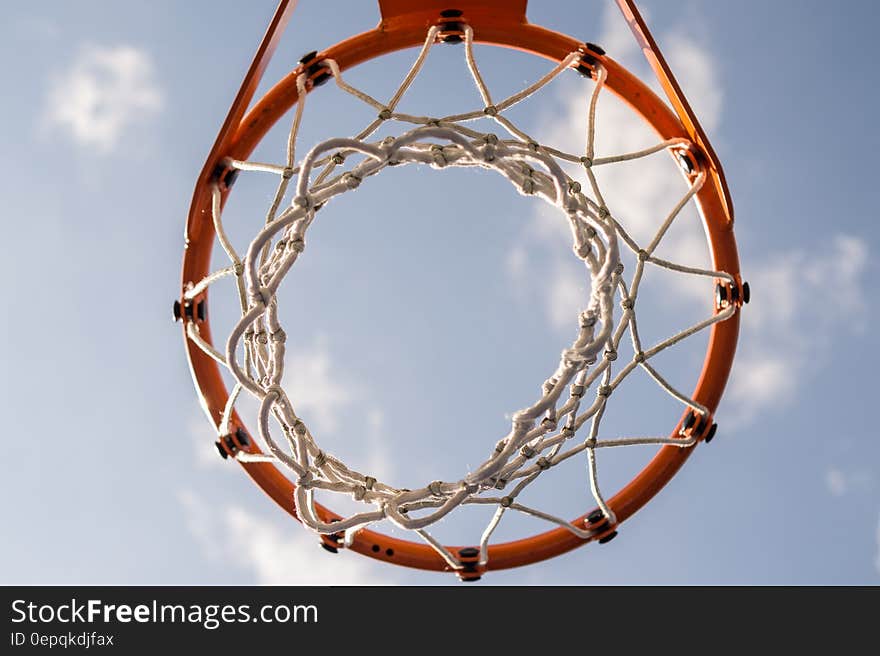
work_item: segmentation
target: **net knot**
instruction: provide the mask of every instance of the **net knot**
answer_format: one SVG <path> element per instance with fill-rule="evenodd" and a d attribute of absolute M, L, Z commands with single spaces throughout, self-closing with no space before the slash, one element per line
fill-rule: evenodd
<path fill-rule="evenodd" d="M 435 163 L 438 167 L 442 167 L 448 164 L 448 160 L 444 151 L 443 147 L 437 144 L 433 144 L 431 147 L 431 154 L 433 159 Z"/>
<path fill-rule="evenodd" d="M 498 141 L 497 135 L 491 134 L 487 134 L 480 140 L 484 145 L 482 152 L 483 158 L 486 162 L 493 162 L 496 158 L 496 148 Z"/>
<path fill-rule="evenodd" d="M 621 305 L 622 309 L 626 310 L 630 310 L 634 308 L 634 302 L 632 298 L 626 298 L 621 301 L 620 305 Z"/>
<path fill-rule="evenodd" d="M 585 259 L 589 256 L 592 251 L 592 247 L 589 241 L 584 241 L 576 246 L 574 249 L 575 254 L 581 259 Z"/>
<path fill-rule="evenodd" d="M 321 450 L 319 450 L 314 459 L 314 466 L 317 468 L 321 468 L 326 464 L 327 458 L 325 452 Z"/>
<path fill-rule="evenodd" d="M 498 114 L 498 110 L 496 106 L 492 105 L 489 105 L 484 108 L 483 113 L 488 116 L 493 117 Z"/>
<path fill-rule="evenodd" d="M 587 168 L 591 168 L 593 165 L 593 159 L 589 157 L 583 156 L 579 158 L 579 160 L 584 167 Z"/>
<path fill-rule="evenodd" d="M 586 328 L 592 327 L 596 324 L 597 320 L 595 313 L 588 311 L 581 314 L 580 323 L 581 327 Z"/>
<path fill-rule="evenodd" d="M 313 473 L 309 469 L 299 476 L 296 483 L 298 487 L 305 489 L 311 489 L 314 479 Z"/>
<path fill-rule="evenodd" d="M 305 240 L 301 237 L 295 237 L 289 241 L 286 245 L 286 247 L 289 252 L 293 252 L 300 253 L 304 251 L 305 245 Z"/>
<path fill-rule="evenodd" d="M 569 187 L 569 192 L 573 194 L 577 194 L 581 192 L 582 187 L 579 181 L 570 180 L 568 185 Z"/>
<path fill-rule="evenodd" d="M 432 495 L 437 496 L 442 496 L 442 488 L 441 490 L 442 482 L 440 481 L 433 481 L 427 486 Z"/>
<path fill-rule="evenodd" d="M 392 118 L 392 110 L 386 107 L 379 112 L 378 118 L 384 121 Z"/>
<path fill-rule="evenodd" d="M 523 193 L 530 195 L 534 194 L 536 187 L 534 177 L 535 170 L 526 163 L 522 163 L 522 171 L 524 178 L 522 184 L 522 189 Z"/>
<path fill-rule="evenodd" d="M 520 453 L 524 458 L 529 459 L 535 456 L 537 452 L 534 448 L 529 445 L 526 445 L 521 448 Z"/>
<path fill-rule="evenodd" d="M 271 301 L 272 297 L 271 290 L 265 287 L 258 287 L 252 291 L 250 297 L 252 306 L 257 307 L 266 307 Z M 257 334 L 257 342 L 264 344 L 268 342 L 265 333 L 261 332 Z"/>
<path fill-rule="evenodd" d="M 294 173 L 294 168 L 289 166 L 288 166 L 283 169 L 282 174 L 282 178 L 286 180 L 288 180 L 293 177 Z"/>
<path fill-rule="evenodd" d="M 610 212 L 608 208 L 603 205 L 598 208 L 598 214 L 599 218 L 604 219 L 609 217 L 610 216 Z"/>
<path fill-rule="evenodd" d="M 282 399 L 284 395 L 283 389 L 278 385 L 269 385 L 265 390 L 265 394 L 266 398 L 272 396 L 277 401 Z"/>
<path fill-rule="evenodd" d="M 362 181 L 362 177 L 350 172 L 348 172 L 344 175 L 342 180 L 346 187 L 351 190 L 356 189 L 360 185 Z"/>
<path fill-rule="evenodd" d="M 642 363 L 646 361 L 646 357 L 644 351 L 640 351 L 635 354 L 633 359 L 637 363 Z"/>
<path fill-rule="evenodd" d="M 602 385 L 597 388 L 597 394 L 598 396 L 606 398 L 610 396 L 613 390 L 610 385 Z"/>
<path fill-rule="evenodd" d="M 382 140 L 382 146 L 384 161 L 388 166 L 394 166 L 399 164 L 400 160 L 394 158 L 396 153 L 395 142 L 394 137 L 389 136 Z"/>
<path fill-rule="evenodd" d="M 293 205 L 302 209 L 307 210 L 312 209 L 314 205 L 312 200 L 308 194 L 300 196 L 295 197 L 293 201 Z"/>
<path fill-rule="evenodd" d="M 507 508 L 511 506 L 513 502 L 513 497 L 509 496 L 506 496 L 501 499 L 500 504 L 503 507 Z"/>
<path fill-rule="evenodd" d="M 331 160 L 334 164 L 339 165 L 343 164 L 345 160 L 346 156 L 340 152 L 336 152 L 331 156 Z"/>
<path fill-rule="evenodd" d="M 551 467 L 551 462 L 547 458 L 542 456 L 536 460 L 536 464 L 540 470 L 544 471 Z"/>

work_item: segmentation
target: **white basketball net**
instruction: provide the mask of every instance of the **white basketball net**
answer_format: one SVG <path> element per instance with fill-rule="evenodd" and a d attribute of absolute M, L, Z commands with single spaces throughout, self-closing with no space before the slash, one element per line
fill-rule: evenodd
<path fill-rule="evenodd" d="M 213 216 L 217 237 L 232 263 L 189 288 L 184 298 L 193 299 L 221 277 L 234 276 L 241 304 L 241 318 L 229 336 L 222 354 L 200 336 L 197 322 L 188 322 L 188 337 L 232 373 L 236 381 L 217 431 L 222 436 L 229 434 L 231 413 L 243 389 L 259 400 L 258 429 L 264 453 L 259 455 L 240 451 L 235 456 L 243 462 L 270 461 L 290 469 L 296 485 L 295 500 L 298 517 L 309 528 L 324 535 L 344 532 L 347 545 L 359 529 L 384 519 L 414 532 L 436 549 L 452 569 L 462 569 L 462 562 L 425 529 L 464 504 L 493 504 L 497 509 L 480 538 L 480 563 L 486 564 L 490 537 L 507 511 L 516 511 L 549 521 L 587 540 L 600 532 L 588 523 L 577 524 L 519 502 L 520 493 L 542 473 L 585 451 L 591 494 L 610 526 L 617 521 L 602 495 L 597 476 L 595 449 L 639 445 L 693 446 L 699 436 L 599 438 L 599 425 L 610 397 L 630 373 L 640 366 L 669 394 L 699 415 L 708 416 L 708 410 L 674 387 L 650 364 L 652 356 L 734 313 L 733 305 L 647 349 L 640 343 L 635 308 L 646 264 L 734 283 L 729 273 L 683 266 L 655 257 L 654 252 L 675 218 L 701 187 L 706 177 L 702 172 L 661 224 L 649 245 L 638 245 L 608 210 L 592 168 L 690 146 L 686 139 L 673 139 L 637 152 L 610 157 L 594 157 L 595 108 L 607 74 L 600 64 L 594 67 L 595 88 L 590 99 L 586 145 L 583 154 L 571 154 L 540 144 L 510 122 L 502 112 L 544 87 L 561 72 L 580 63 L 584 53 L 573 52 L 536 83 L 501 102 L 494 103 L 473 58 L 473 30 L 466 26 L 464 47 L 468 67 L 485 105 L 473 112 L 439 118 L 398 113 L 395 108 L 421 69 L 440 28 L 432 27 L 415 62 L 393 97 L 384 104 L 345 83 L 334 60 L 321 60 L 341 89 L 375 108 L 379 117 L 355 137 L 331 139 L 315 146 L 296 168 L 295 144 L 307 96 L 306 73 L 297 80 L 299 96 L 284 165 L 228 160 L 227 165 L 242 171 L 263 171 L 281 177 L 264 226 L 241 259 L 228 239 L 221 220 L 221 189 L 215 184 Z M 484 462 L 455 482 L 433 481 L 418 489 L 399 489 L 346 466 L 341 460 L 322 450 L 282 386 L 286 337 L 279 320 L 276 290 L 305 248 L 307 231 L 324 203 L 354 189 L 390 165 L 416 163 L 435 167 L 480 167 L 500 172 L 524 195 L 539 196 L 566 215 L 571 229 L 574 251 L 589 271 L 592 292 L 580 316 L 579 336 L 562 354 L 555 372 L 543 383 L 541 398 L 512 415 L 512 426 Z M 321 521 L 315 506 L 316 490 L 348 495 L 371 508 L 331 522 Z M 397 137 L 374 142 L 366 141 L 384 122 L 393 120 L 416 126 Z M 489 116 L 511 136 L 505 139 L 470 129 L 463 124 Z M 623 281 L 619 252 L 620 241 L 638 256 L 631 282 Z M 592 197 L 559 166 L 558 160 L 582 164 Z M 615 373 L 611 370 L 621 341 L 628 333 L 635 356 Z M 292 204 L 278 213 L 292 178 L 297 178 Z M 284 440 L 280 444 L 270 430 L 270 417 L 276 421 Z M 364 155 L 357 164 L 343 170 L 349 155 Z M 592 402 L 584 401 L 588 389 L 595 390 Z M 243 341 L 243 361 L 236 356 Z"/>

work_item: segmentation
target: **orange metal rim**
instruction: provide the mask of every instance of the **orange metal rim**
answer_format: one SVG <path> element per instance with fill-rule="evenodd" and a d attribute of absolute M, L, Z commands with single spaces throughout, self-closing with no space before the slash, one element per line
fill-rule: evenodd
<path fill-rule="evenodd" d="M 273 126 L 297 101 L 296 78 L 303 70 L 302 65 L 290 73 L 244 114 L 268 60 L 293 7 L 293 3 L 282 1 L 198 180 L 188 218 L 182 273 L 183 288 L 208 274 L 215 235 L 211 215 L 211 189 L 214 173 L 225 158 L 245 159 Z M 475 0 L 463 16 L 473 29 L 476 42 L 526 51 L 557 62 L 585 45 L 571 37 L 530 24 L 525 19 L 525 1 L 499 3 Z M 353 37 L 320 52 L 317 58 L 333 58 L 343 71 L 363 62 L 397 50 L 422 45 L 428 27 L 439 19 L 436 2 L 423 2 L 417 10 L 402 0 L 381 0 L 383 20 L 377 28 Z M 607 71 L 606 87 L 630 105 L 664 139 L 690 137 L 680 118 L 644 84 L 608 56 L 596 56 Z M 648 502 L 673 477 L 695 449 L 664 446 L 633 480 L 607 501 L 621 523 Z M 738 335 L 739 311 L 727 319 L 712 326 L 702 371 L 692 397 L 714 414 L 726 384 L 733 361 Z M 706 229 L 715 270 L 726 271 L 739 279 L 739 264 L 728 200 L 717 184 L 705 184 L 696 198 Z M 521 566 L 556 556 L 589 542 L 560 527 L 523 539 L 489 546 L 486 569 L 493 570 Z M 399 565 L 437 571 L 448 570 L 449 566 L 432 547 L 365 529 L 358 532 L 349 548 L 361 554 Z M 217 363 L 187 338 L 184 327 L 184 340 L 193 378 L 204 407 L 217 426 L 229 396 Z M 247 473 L 279 506 L 295 517 L 294 484 L 271 463 L 242 464 Z M 712 150 L 699 149 L 699 164 L 720 171 Z M 198 324 L 201 336 L 212 344 L 208 316 Z M 318 511 L 324 521 L 337 516 L 330 510 L 319 505 Z M 233 427 L 245 428 L 237 415 L 233 417 Z M 678 436 L 684 414 L 671 433 Z M 582 525 L 589 512 L 574 520 Z M 449 551 L 456 554 L 464 547 L 452 546 Z M 195 301 L 209 301 L 206 292 Z M 253 443 L 248 450 L 260 452 Z M 224 202 L 230 190 L 224 190 Z"/>

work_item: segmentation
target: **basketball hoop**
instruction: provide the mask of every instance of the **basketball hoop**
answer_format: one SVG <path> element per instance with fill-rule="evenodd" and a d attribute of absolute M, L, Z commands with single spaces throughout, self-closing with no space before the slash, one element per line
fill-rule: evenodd
<path fill-rule="evenodd" d="M 175 303 L 175 317 L 183 321 L 186 348 L 197 391 L 218 435 L 217 448 L 224 458 L 232 457 L 281 506 L 316 534 L 331 552 L 344 548 L 397 565 L 457 573 L 462 580 L 476 580 L 486 571 L 520 566 L 547 559 L 592 541 L 609 542 L 621 523 L 649 501 L 676 473 L 700 441 L 710 442 L 717 428 L 713 418 L 732 364 L 738 333 L 739 309 L 750 293 L 740 277 L 729 194 L 718 159 L 631 0 L 617 0 L 671 101 L 672 109 L 600 48 L 526 22 L 526 1 L 462 0 L 457 2 L 380 0 L 381 22 L 377 28 L 307 56 L 247 112 L 258 83 L 292 11 L 292 3 L 282 0 L 197 182 L 187 225 L 181 295 Z M 277 290 L 306 248 L 308 230 L 328 202 L 356 190 L 394 165 L 486 169 L 504 176 L 522 195 L 538 197 L 554 207 L 571 229 L 572 247 L 590 277 L 591 291 L 578 318 L 579 332 L 542 385 L 542 396 L 513 414 L 509 433 L 487 445 L 487 458 L 455 481 L 433 480 L 416 489 L 402 489 L 355 469 L 323 450 L 284 389 L 285 332 Z M 666 151 L 686 181 L 685 189 L 648 244 L 639 244 L 606 203 L 593 170 Z M 652 266 L 716 281 L 713 314 L 652 346 L 641 344 L 637 307 L 642 277 Z M 507 117 L 506 111 L 573 69 L 595 82 L 587 104 L 587 140 L 572 152 L 539 143 Z M 436 43 L 460 43 L 466 67 L 483 101 L 479 108 L 450 116 L 418 116 L 401 113 L 398 106 Z M 667 437 L 599 437 L 599 426 L 606 407 L 631 372 L 641 368 L 683 407 L 679 420 Z M 375 112 L 376 118 L 354 137 L 338 136 L 314 145 L 299 163 L 295 158 L 297 139 L 309 92 L 330 81 Z M 586 513 L 570 521 L 520 501 L 521 492 L 564 460 L 584 456 L 592 501 Z M 506 99 L 495 99 L 482 76 L 472 48 L 476 42 L 534 53 L 554 62 L 544 77 Z M 278 190 L 246 250 L 238 252 L 223 227 L 223 207 L 238 174 L 278 176 Z M 636 152 L 608 155 L 595 152 L 597 98 L 607 90 L 621 98 L 660 136 L 656 145 Z M 683 208 L 694 201 L 705 227 L 712 258 L 711 269 L 693 268 L 657 257 L 655 250 Z M 420 51 L 392 97 L 383 102 L 347 82 L 343 72 L 362 62 L 413 46 Z M 710 334 L 702 372 L 691 395 L 676 388 L 650 362 L 655 355 L 704 330 Z M 608 498 L 601 490 L 595 455 L 596 449 L 656 445 L 659 450 L 628 485 Z M 496 508 L 480 537 L 467 546 L 445 546 L 429 532 L 433 524 L 460 508 L 474 503 Z M 234 280 L 241 317 L 221 342 L 212 338 L 208 316 L 208 289 L 222 280 Z M 294 108 L 285 161 L 273 165 L 249 160 L 250 154 L 277 121 Z M 554 528 L 526 539 L 497 544 L 490 539 L 507 512 L 543 519 Z M 344 516 L 315 502 L 315 492 L 363 501 L 365 510 Z M 254 425 L 245 426 L 236 406 L 243 393 L 260 403 Z M 374 532 L 370 526 L 385 519 L 421 540 L 407 541 Z M 209 261 L 216 240 L 228 257 L 230 265 L 212 272 Z M 631 279 L 624 278 L 620 249 L 630 249 L 637 259 Z M 635 356 L 627 363 L 618 362 L 618 345 L 628 337 Z M 497 134 L 478 131 L 468 125 L 486 118 L 497 124 Z M 375 138 L 378 128 L 392 124 L 403 126 L 395 136 Z M 580 166 L 583 183 L 567 174 L 562 164 Z M 221 376 L 221 366 L 231 373 L 235 384 L 228 390 Z"/>

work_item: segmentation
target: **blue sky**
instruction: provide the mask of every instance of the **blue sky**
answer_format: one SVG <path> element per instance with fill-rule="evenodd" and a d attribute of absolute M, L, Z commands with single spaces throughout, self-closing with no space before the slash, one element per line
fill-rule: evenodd
<path fill-rule="evenodd" d="M 7 73 L 0 161 L 7 263 L 2 406 L 8 444 L 0 464 L 6 530 L 0 543 L 1 583 L 454 583 L 453 577 L 392 568 L 346 552 L 333 557 L 318 547 L 316 538 L 272 505 L 233 463 L 220 461 L 188 375 L 179 328 L 168 316 L 177 291 L 184 220 L 197 173 L 271 13 L 273 3 L 77 3 L 10 6 L 0 32 Z M 874 321 L 878 192 L 871 173 L 879 135 L 870 118 L 877 103 L 871 32 L 878 11 L 871 2 L 642 2 L 653 30 L 724 162 L 735 204 L 742 269 L 752 288 L 733 377 L 718 413 L 719 437 L 695 453 L 681 474 L 607 546 L 592 545 L 528 569 L 490 574 L 493 583 L 877 584 L 880 573 L 880 458 L 873 404 L 877 355 Z M 413 168 L 386 171 L 362 190 L 329 206 L 284 293 L 305 320 L 292 322 L 287 390 L 329 450 L 403 485 L 462 475 L 506 430 L 509 414 L 529 402 L 570 336 L 584 288 L 553 212 L 517 195 L 500 177 L 463 170 L 436 172 Z M 611 1 L 532 4 L 531 20 L 597 43 L 644 78 L 650 75 Z M 331 14 L 303 0 L 266 79 L 274 82 L 302 55 L 376 24 L 374 4 L 349 2 Z M 465 111 L 479 106 L 459 48 L 439 48 L 405 102 L 412 112 Z M 549 144 L 579 139 L 584 84 L 572 73 L 517 109 L 515 120 Z M 372 117 L 328 84 L 309 100 L 301 150 L 327 137 L 352 134 Z M 648 168 L 606 175 L 613 210 L 631 218 L 659 212 L 677 198 Z M 548 63 L 477 48 L 486 78 L 501 98 L 544 73 Z M 231 232 L 241 248 L 254 233 L 272 184 L 242 176 L 229 210 Z M 666 433 L 679 412 L 637 389 L 611 426 Z M 653 305 L 657 332 L 701 312 L 693 288 L 662 277 L 650 291 L 670 301 Z M 350 72 L 346 79 L 380 98 L 388 95 L 415 54 L 409 52 Z M 599 104 L 599 147 L 611 152 L 645 143 L 619 105 Z M 537 493 L 565 515 L 593 506 L 582 478 L 573 469 Z M 667 255 L 700 261 L 693 221 L 669 235 Z M 691 383 L 699 348 L 685 347 L 669 365 L 673 379 Z M 634 465 L 625 455 L 609 465 L 610 487 Z M 466 519 L 442 528 L 454 539 L 478 525 Z M 283 133 L 259 154 L 279 162 Z M 504 536 L 545 528 L 523 521 Z M 212 319 L 228 327 L 234 316 L 217 310 Z"/>

